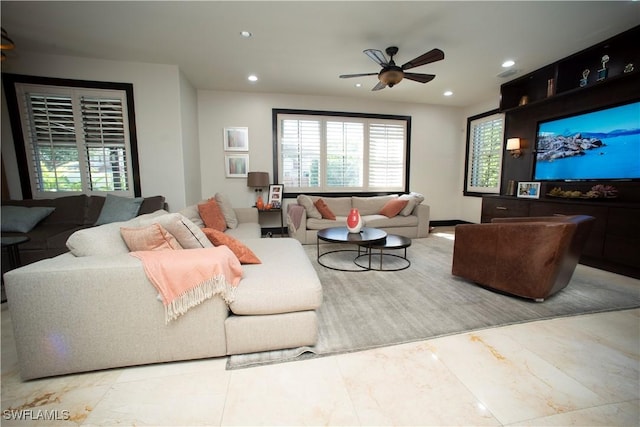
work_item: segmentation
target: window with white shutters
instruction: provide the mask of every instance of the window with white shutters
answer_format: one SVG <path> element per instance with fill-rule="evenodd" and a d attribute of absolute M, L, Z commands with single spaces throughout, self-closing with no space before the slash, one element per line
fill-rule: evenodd
<path fill-rule="evenodd" d="M 312 192 L 316 193 L 357 192 L 391 192 L 406 191 L 408 171 L 407 155 L 409 142 L 410 119 L 406 117 L 392 116 L 367 116 L 362 114 L 350 115 L 337 113 L 274 110 L 274 118 L 276 125 L 277 177 L 289 193 Z"/>
<path fill-rule="evenodd" d="M 465 195 L 472 195 L 476 193 L 484 194 L 500 192 L 500 184 L 503 150 L 503 141 L 504 115 L 494 111 L 469 118 L 467 122 L 467 155 L 465 173 Z"/>
<path fill-rule="evenodd" d="M 24 154 L 32 198 L 54 197 L 71 193 L 102 194 L 109 193 L 124 196 L 138 196 L 140 191 L 134 177 L 137 166 L 131 143 L 133 133 L 130 127 L 129 101 L 126 90 L 38 84 L 15 82 L 15 100 L 22 129 L 21 141 L 24 146 Z"/>

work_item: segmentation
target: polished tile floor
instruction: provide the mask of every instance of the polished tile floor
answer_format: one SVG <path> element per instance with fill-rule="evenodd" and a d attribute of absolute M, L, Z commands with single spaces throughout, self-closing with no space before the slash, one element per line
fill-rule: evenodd
<path fill-rule="evenodd" d="M 427 425 L 504 426 L 517 425 L 640 426 L 640 309 L 576 316 L 490 329 L 355 353 L 232 371 L 225 370 L 226 358 L 134 367 L 22 382 L 19 375 L 10 314 L 6 302 L 1 309 L 1 426 L 94 425 L 212 426 L 221 425 Z M 591 273 L 624 286 L 640 286 L 640 281 L 590 268 Z"/>

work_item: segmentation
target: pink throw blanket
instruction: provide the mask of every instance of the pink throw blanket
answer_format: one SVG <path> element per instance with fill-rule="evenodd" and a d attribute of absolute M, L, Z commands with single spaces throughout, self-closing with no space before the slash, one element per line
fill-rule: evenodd
<path fill-rule="evenodd" d="M 216 295 L 220 295 L 228 305 L 233 301 L 235 288 L 239 283 L 243 273 L 241 265 L 237 258 L 227 246 L 220 246 L 209 248 L 178 250 L 144 251 L 129 253 L 142 261 L 146 275 L 159 293 L 165 307 L 166 323 L 177 318 L 191 308 Z"/>
<path fill-rule="evenodd" d="M 292 224 L 295 233 L 300 226 L 302 218 L 302 214 L 304 213 L 305 209 L 303 206 L 294 204 L 289 204 L 287 214 L 289 218 L 289 224 Z"/>

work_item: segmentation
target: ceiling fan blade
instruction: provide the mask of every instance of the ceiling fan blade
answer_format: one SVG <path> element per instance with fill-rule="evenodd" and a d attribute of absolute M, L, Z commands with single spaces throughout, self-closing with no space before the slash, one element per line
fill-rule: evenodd
<path fill-rule="evenodd" d="M 383 66 L 383 67 L 388 65 L 388 61 L 383 52 L 379 50 L 375 49 L 367 49 L 362 52 L 364 53 L 368 56 L 375 62 L 381 66 Z"/>
<path fill-rule="evenodd" d="M 359 74 L 348 74 L 338 76 L 341 78 L 349 78 L 366 76 L 377 75 L 380 73 L 363 73 Z"/>
<path fill-rule="evenodd" d="M 426 83 L 434 79 L 436 76 L 432 74 L 409 73 L 408 73 L 404 72 L 404 78 L 418 82 L 422 83 Z"/>
<path fill-rule="evenodd" d="M 409 69 L 430 63 L 438 61 L 444 59 L 444 52 L 439 49 L 432 49 L 432 50 L 402 65 L 401 69 L 405 70 Z"/>
<path fill-rule="evenodd" d="M 387 86 L 386 84 L 380 81 L 372 88 L 372 91 L 377 91 L 383 89 Z"/>

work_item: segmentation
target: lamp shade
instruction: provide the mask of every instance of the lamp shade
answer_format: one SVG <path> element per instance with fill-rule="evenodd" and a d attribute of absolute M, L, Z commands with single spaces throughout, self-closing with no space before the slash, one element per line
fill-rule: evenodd
<path fill-rule="evenodd" d="M 507 141 L 506 149 L 509 150 L 519 150 L 520 148 L 520 138 L 508 138 Z"/>
<path fill-rule="evenodd" d="M 248 172 L 247 185 L 249 187 L 266 187 L 270 184 L 268 172 Z"/>

